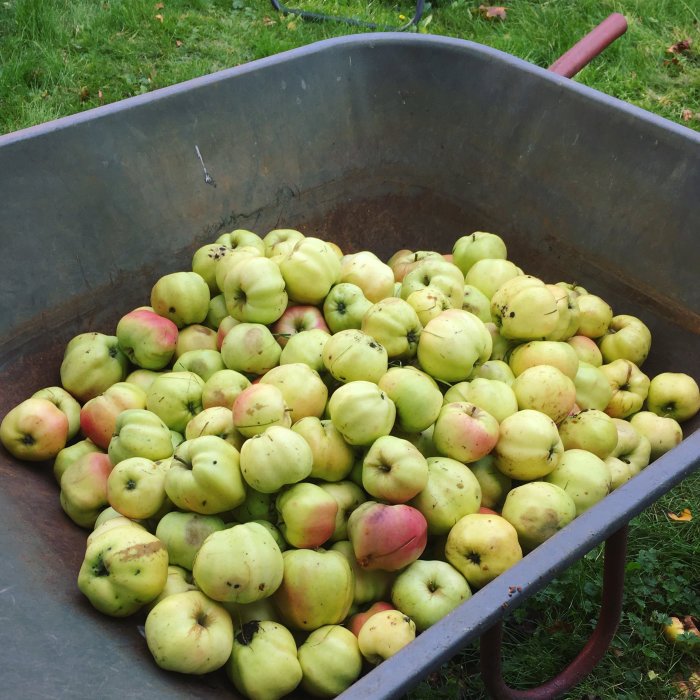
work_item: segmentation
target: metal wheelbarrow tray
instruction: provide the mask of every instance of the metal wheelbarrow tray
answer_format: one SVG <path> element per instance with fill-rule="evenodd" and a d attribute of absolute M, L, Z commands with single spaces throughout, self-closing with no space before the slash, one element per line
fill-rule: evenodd
<path fill-rule="evenodd" d="M 0 415 L 43 386 L 55 384 L 65 342 L 81 331 L 112 332 L 120 316 L 146 301 L 157 276 L 191 266 L 192 252 L 224 232 L 243 227 L 261 233 L 284 226 L 336 241 L 347 252 L 369 248 L 385 259 L 399 248 L 448 252 L 458 236 L 477 230 L 495 231 L 507 241 L 510 257 L 525 270 L 548 281 L 575 281 L 609 301 L 615 312 L 639 315 L 650 327 L 654 341 L 644 372 L 683 371 L 698 378 L 700 307 L 698 222 L 700 218 L 700 134 L 507 55 L 464 40 L 391 33 L 329 40 L 0 138 Z M 201 678 L 165 673 L 154 664 L 133 617 L 118 621 L 95 612 L 75 585 L 87 535 L 62 514 L 51 468 L 18 463 L 3 452 L 0 456 L 0 540 L 3 558 L 0 570 L 0 646 L 3 650 L 3 689 L 16 697 L 232 697 L 236 692 L 222 674 Z M 409 646 L 358 681 L 343 698 L 397 697 L 499 622 L 509 612 L 698 467 L 700 447 L 697 421 L 685 425 L 686 439 L 424 633 Z"/>

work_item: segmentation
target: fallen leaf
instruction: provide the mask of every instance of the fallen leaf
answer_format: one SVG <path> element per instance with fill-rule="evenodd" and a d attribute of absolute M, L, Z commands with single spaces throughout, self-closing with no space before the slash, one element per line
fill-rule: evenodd
<path fill-rule="evenodd" d="M 267 17 L 263 17 L 263 22 L 269 26 L 274 25 L 276 22 L 269 17 L 265 16 Z"/>
<path fill-rule="evenodd" d="M 177 39 L 175 40 L 176 46 L 180 47 L 184 44 L 183 43 L 181 40 Z"/>
<path fill-rule="evenodd" d="M 649 670 L 647 674 L 647 675 L 650 680 L 654 680 L 660 677 L 655 671 L 651 670 Z"/>
<path fill-rule="evenodd" d="M 678 42 L 672 45 L 666 49 L 666 53 L 678 54 L 690 49 L 690 47 L 692 40 L 688 38 Z"/>
<path fill-rule="evenodd" d="M 291 31 L 295 31 L 297 27 L 296 21 L 294 19 L 287 24 L 287 30 Z"/>
<path fill-rule="evenodd" d="M 684 109 L 682 112 L 682 119 L 687 122 L 692 118 L 693 118 L 693 114 L 692 110 L 688 109 Z"/>
<path fill-rule="evenodd" d="M 506 20 L 506 7 L 486 6 L 481 5 L 478 9 L 482 16 L 488 19 L 493 19 Z"/>
<path fill-rule="evenodd" d="M 157 10 L 165 9 L 164 8 L 164 3 L 160 2 L 158 3 L 157 3 L 154 9 Z"/>
<path fill-rule="evenodd" d="M 84 102 L 89 98 L 90 93 L 87 87 L 83 86 L 80 91 L 80 99 L 83 103 Z"/>
<path fill-rule="evenodd" d="M 686 522 L 692 520 L 692 516 L 691 512 L 689 508 L 686 508 L 678 514 L 671 512 L 667 512 L 668 518 L 674 521 L 681 521 Z"/>
<path fill-rule="evenodd" d="M 101 90 L 98 90 L 98 100 L 101 104 L 103 101 L 103 94 Z"/>
<path fill-rule="evenodd" d="M 158 21 L 162 23 L 164 20 L 163 15 L 161 14 L 156 14 L 154 18 Z"/>

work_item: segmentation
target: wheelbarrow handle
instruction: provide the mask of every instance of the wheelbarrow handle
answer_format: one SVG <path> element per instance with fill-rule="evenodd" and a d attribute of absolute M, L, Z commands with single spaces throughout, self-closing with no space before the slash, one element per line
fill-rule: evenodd
<path fill-rule="evenodd" d="M 564 77 L 571 78 L 626 31 L 628 25 L 625 17 L 619 13 L 612 13 L 551 65 L 548 70 Z"/>

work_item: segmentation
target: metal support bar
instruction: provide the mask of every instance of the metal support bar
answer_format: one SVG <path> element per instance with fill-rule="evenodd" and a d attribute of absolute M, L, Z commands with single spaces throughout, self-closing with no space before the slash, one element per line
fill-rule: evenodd
<path fill-rule="evenodd" d="M 538 687 L 526 690 L 515 690 L 506 685 L 502 675 L 502 622 L 498 622 L 480 638 L 480 665 L 482 676 L 488 692 L 496 700 L 551 700 L 560 696 L 577 684 L 594 669 L 606 652 L 619 624 L 623 599 L 628 526 L 624 525 L 605 541 L 602 597 L 598 622 L 589 640 L 570 664 L 554 678 Z"/>
<path fill-rule="evenodd" d="M 413 16 L 409 22 L 402 26 L 398 27 L 386 25 L 382 26 L 375 23 L 350 17 L 329 15 L 322 13 L 290 8 L 283 5 L 277 0 L 271 0 L 271 4 L 276 10 L 285 14 L 293 14 L 314 21 L 336 21 L 345 23 L 354 26 L 358 26 L 385 31 L 405 31 L 413 25 L 417 25 L 422 16 L 424 8 L 425 0 L 417 0 L 415 11 Z"/>

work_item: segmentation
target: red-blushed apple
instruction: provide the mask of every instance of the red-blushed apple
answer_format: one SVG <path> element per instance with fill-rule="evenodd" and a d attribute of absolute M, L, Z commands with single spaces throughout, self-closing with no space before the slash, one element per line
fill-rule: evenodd
<path fill-rule="evenodd" d="M 161 511 L 166 501 L 166 496 L 164 483 L 166 471 L 154 461 L 143 457 L 130 457 L 116 464 L 109 474 L 107 481 L 107 496 L 110 506 L 126 517 L 134 519 L 144 519 L 153 517 Z"/>
<path fill-rule="evenodd" d="M 232 411 L 224 406 L 214 406 L 204 409 L 190 420 L 185 428 L 184 437 L 188 440 L 205 435 L 215 435 L 230 443 L 235 449 L 240 450 L 245 438 L 234 426 Z"/>
<path fill-rule="evenodd" d="M 177 448 L 165 476 L 165 490 L 168 497 L 179 509 L 210 515 L 233 509 L 244 502 L 246 486 L 241 473 L 239 452 L 227 441 L 215 435 L 205 435 L 184 441 Z"/>
<path fill-rule="evenodd" d="M 499 258 L 485 258 L 476 261 L 464 275 L 465 283 L 475 286 L 490 299 L 496 291 L 499 288 L 507 281 L 524 273 L 517 265 L 511 261 Z"/>
<path fill-rule="evenodd" d="M 604 461 L 591 452 L 580 449 L 569 449 L 564 452 L 556 468 L 544 478 L 544 481 L 555 484 L 565 490 L 572 498 L 576 506 L 576 516 L 580 515 L 605 497 L 611 491 L 611 476 L 610 471 Z"/>
<path fill-rule="evenodd" d="M 191 512 L 185 512 L 173 510 L 163 515 L 156 526 L 155 534 L 164 544 L 168 550 L 169 562 L 191 572 L 196 554 L 204 540 L 213 532 L 222 530 L 226 527 L 222 518 L 216 515 L 207 515 Z"/>
<path fill-rule="evenodd" d="M 277 495 L 276 506 L 278 517 L 277 525 L 286 541 L 293 547 L 313 549 L 321 546 L 329 540 L 335 530 L 338 503 L 332 495 L 316 484 L 304 481 L 283 488 Z"/>
<path fill-rule="evenodd" d="M 391 503 L 405 503 L 423 490 L 427 484 L 429 472 L 427 460 L 411 442 L 393 435 L 378 437 L 369 447 L 363 459 L 362 476 L 362 486 L 372 498 Z"/>
<path fill-rule="evenodd" d="M 644 363 L 650 351 L 652 338 L 650 330 L 638 317 L 622 314 L 613 317 L 604 335 L 597 340 L 604 362 L 608 363 L 621 358 L 632 361 L 639 367 Z"/>
<path fill-rule="evenodd" d="M 422 326 L 425 326 L 431 320 L 442 312 L 453 307 L 446 293 L 439 289 L 428 286 L 423 288 L 417 289 L 409 294 L 406 298 L 406 302 L 414 309 Z"/>
<path fill-rule="evenodd" d="M 476 478 L 481 488 L 481 505 L 497 511 L 499 510 L 512 486 L 512 479 L 497 468 L 495 455 L 491 453 L 481 459 L 468 465 L 469 469 Z"/>
<path fill-rule="evenodd" d="M 313 465 L 313 452 L 303 437 L 289 428 L 281 426 L 271 426 L 245 441 L 240 450 L 240 464 L 243 477 L 250 487 L 264 493 L 273 493 L 279 491 L 284 485 L 297 483 L 305 479 L 310 475 Z"/>
<path fill-rule="evenodd" d="M 34 393 L 31 398 L 44 398 L 50 401 L 65 414 L 68 419 L 68 431 L 66 441 L 69 442 L 75 437 L 80 429 L 80 415 L 81 405 L 72 395 L 60 386 L 49 386 L 41 389 Z"/>
<path fill-rule="evenodd" d="M 246 388 L 251 385 L 250 380 L 244 375 L 234 370 L 227 369 L 223 369 L 210 376 L 205 382 L 202 392 L 202 405 L 204 409 L 216 406 L 221 406 L 232 409 L 235 398 Z"/>
<path fill-rule="evenodd" d="M 287 406 L 292 424 L 305 417 L 310 416 L 319 417 L 323 415 L 326 406 L 328 395 L 328 389 L 318 372 L 305 363 L 288 363 L 272 368 L 260 378 L 260 384 L 272 384 L 280 390 Z"/>
<path fill-rule="evenodd" d="M 179 328 L 195 323 L 200 323 L 206 318 L 210 297 L 209 286 L 202 276 L 192 271 L 178 271 L 161 276 L 153 286 L 150 295 L 150 305 L 156 313 L 172 321 Z"/>
<path fill-rule="evenodd" d="M 278 588 L 282 580 L 284 565 L 280 549 L 270 532 L 260 524 L 251 522 L 238 524 L 211 533 L 201 545 L 194 559 L 192 571 L 195 583 L 204 593 L 214 600 L 247 603 L 271 596 Z"/>
<path fill-rule="evenodd" d="M 433 442 L 439 453 L 444 456 L 466 463 L 475 461 L 490 453 L 499 439 L 499 423 L 491 414 L 474 404 L 466 401 L 447 403 L 443 406 L 434 425 Z"/>
<path fill-rule="evenodd" d="M 66 346 L 60 368 L 61 386 L 82 403 L 100 394 L 113 384 L 124 380 L 128 372 L 129 360 L 120 348 L 117 337 L 95 332 L 86 332 L 73 337 Z"/>
<path fill-rule="evenodd" d="M 320 548 L 316 549 L 288 549 L 283 553 L 284 567 L 282 582 L 273 595 L 273 600 L 285 624 L 295 630 L 310 632 L 326 624 L 340 624 L 347 616 L 353 601 L 354 587 L 352 571 L 346 558 L 337 551 Z M 308 585 L 313 580 L 314 586 Z"/>
<path fill-rule="evenodd" d="M 94 537 L 88 545 L 77 578 L 78 588 L 98 611 L 114 617 L 125 617 L 133 614 L 157 597 L 163 589 L 167 580 L 168 568 L 168 554 L 163 543 L 145 529 L 132 524 L 119 527 L 112 527 L 93 533 Z"/>
<path fill-rule="evenodd" d="M 375 601 L 389 596 L 391 587 L 397 573 L 378 569 L 368 570 L 360 566 L 355 555 L 352 543 L 348 540 L 341 540 L 333 543 L 330 549 L 338 552 L 345 557 L 349 564 L 353 573 L 354 588 L 353 599 L 353 606 L 365 606 Z"/>
<path fill-rule="evenodd" d="M 481 486 L 477 478 L 466 465 L 448 457 L 431 457 L 427 459 L 428 471 L 428 480 L 426 486 L 414 497 L 409 501 L 409 505 L 419 510 L 426 518 L 429 536 L 447 534 L 452 526 L 464 515 L 476 512 L 481 504 Z"/>
<path fill-rule="evenodd" d="M 325 372 L 325 366 L 323 360 L 323 349 L 331 334 L 324 330 L 319 328 L 306 331 L 302 331 L 292 336 L 280 353 L 279 365 L 298 363 L 305 363 L 312 369 L 320 373 Z"/>
<path fill-rule="evenodd" d="M 298 650 L 294 635 L 283 625 L 271 620 L 252 620 L 243 624 L 235 633 L 231 655 L 225 667 L 228 676 L 236 688 L 243 696 L 252 700 L 277 700 L 290 693 L 298 687 L 303 677 L 303 671 L 298 659 Z"/>
<path fill-rule="evenodd" d="M 461 236 L 455 242 L 452 249 L 453 262 L 466 275 L 469 270 L 479 259 L 507 259 L 507 247 L 504 241 L 499 235 L 484 231 L 475 231 L 470 234 Z"/>
<path fill-rule="evenodd" d="M 471 588 L 480 588 L 487 584 L 520 560 L 523 556 L 516 529 L 502 516 L 483 513 L 474 513 L 462 517 L 450 530 L 445 545 L 445 554 L 448 562 L 464 576 Z"/>
<path fill-rule="evenodd" d="M 69 431 L 69 420 L 66 414 L 47 398 L 28 398 L 16 405 L 5 415 L 0 423 L 0 441 L 8 452 L 18 459 L 28 461 L 38 462 L 55 458 L 65 447 Z"/>
<path fill-rule="evenodd" d="M 474 404 L 494 417 L 499 423 L 504 419 L 518 410 L 518 404 L 516 396 L 510 385 L 500 380 L 475 377 L 467 381 L 459 382 L 453 385 L 445 392 L 444 403 L 463 402 Z"/>
<path fill-rule="evenodd" d="M 233 643 L 233 625 L 229 613 L 219 604 L 211 600 L 198 589 L 174 594 L 163 599 L 151 609 L 146 618 L 144 631 L 147 645 L 157 664 L 165 670 L 198 675 L 212 672 L 224 666 L 230 656 Z"/>
<path fill-rule="evenodd" d="M 219 350 L 218 333 L 212 329 L 202 324 L 190 324 L 180 328 L 173 358 L 175 360 L 187 352 L 194 350 Z"/>
<path fill-rule="evenodd" d="M 304 330 L 320 329 L 330 332 L 322 312 L 317 306 L 309 305 L 289 305 L 285 310 L 277 321 L 275 321 L 272 327 L 272 331 L 282 348 L 286 345 L 290 337 Z"/>
<path fill-rule="evenodd" d="M 291 426 L 291 415 L 282 391 L 274 384 L 258 382 L 253 384 L 241 391 L 234 401 L 232 410 L 233 424 L 238 432 L 247 438 L 263 432 L 270 426 L 281 426 L 287 428 Z"/>
<path fill-rule="evenodd" d="M 333 285 L 341 281 L 341 263 L 332 247 L 325 241 L 319 238 L 308 236 L 297 241 L 292 249 L 279 260 L 279 268 L 282 274 L 290 300 L 297 303 L 315 305 L 322 304 L 326 296 Z"/>
<path fill-rule="evenodd" d="M 367 310 L 372 306 L 373 302 L 366 298 L 362 289 L 358 286 L 349 282 L 341 282 L 333 286 L 324 300 L 322 308 L 325 322 L 329 333 L 334 333 L 344 330 L 361 328 L 362 319 Z"/>
<path fill-rule="evenodd" d="M 202 393 L 205 382 L 200 376 L 193 372 L 186 371 L 178 372 L 171 371 L 161 374 L 151 385 L 147 391 L 145 408 L 159 416 L 170 429 L 183 434 L 189 420 L 202 411 Z"/>
<path fill-rule="evenodd" d="M 615 418 L 627 418 L 641 409 L 647 397 L 650 381 L 649 377 L 640 370 L 638 366 L 629 360 L 623 359 L 617 359 L 610 363 L 603 364 L 600 369 L 604 372 L 608 379 L 613 395 L 605 409 L 606 413 Z"/>
<path fill-rule="evenodd" d="M 634 428 L 648 439 L 651 447 L 650 456 L 650 461 L 653 461 L 678 445 L 683 440 L 683 432 L 679 423 L 673 418 L 665 416 L 660 416 L 650 411 L 642 410 L 630 417 L 629 421 Z"/>
<path fill-rule="evenodd" d="M 369 445 L 379 437 L 389 434 L 393 428 L 396 416 L 396 407 L 392 400 L 374 382 L 360 380 L 349 382 L 338 387 L 330 397 L 327 408 L 330 419 L 349 445 Z"/>
<path fill-rule="evenodd" d="M 370 335 L 359 329 L 350 329 L 334 333 L 323 346 L 322 356 L 325 369 L 337 380 L 344 383 L 352 381 L 368 381 L 376 383 L 388 369 L 388 354 L 386 349 Z"/>
<path fill-rule="evenodd" d="M 174 354 L 178 338 L 178 327 L 173 321 L 158 314 L 150 307 L 139 307 L 121 317 L 116 328 L 116 335 L 120 349 L 134 365 L 145 369 L 158 370 L 165 368 L 171 360 Z"/>
<path fill-rule="evenodd" d="M 278 364 L 282 349 L 267 326 L 256 323 L 243 322 L 232 327 L 224 338 L 221 347 L 221 352 L 226 368 L 248 374 L 262 375 L 270 369 Z"/>
<path fill-rule="evenodd" d="M 302 436 L 310 446 L 313 457 L 313 463 L 311 472 L 309 476 L 314 479 L 319 479 L 329 482 L 337 482 L 345 479 L 349 476 L 354 464 L 354 450 L 344 439 L 330 419 L 322 419 L 315 416 L 307 416 L 294 423 L 290 429 Z"/>
<path fill-rule="evenodd" d="M 97 447 L 92 441 L 86 438 L 63 448 L 58 452 L 54 460 L 53 469 L 54 476 L 59 486 L 61 478 L 67 467 L 79 457 L 85 454 L 97 452 L 105 452 L 101 448 Z"/>
<path fill-rule="evenodd" d="M 606 375 L 600 368 L 581 360 L 580 359 L 577 373 L 574 378 L 574 382 L 576 389 L 576 404 L 581 409 L 595 409 L 603 412 L 612 397 L 613 391 Z"/>
<path fill-rule="evenodd" d="M 580 360 L 588 363 L 596 367 L 600 367 L 603 363 L 602 355 L 598 346 L 595 340 L 586 336 L 577 334 L 573 336 L 566 341 L 575 351 Z"/>
<path fill-rule="evenodd" d="M 357 637 L 348 629 L 340 625 L 325 625 L 310 633 L 298 649 L 298 657 L 303 674 L 300 688 L 316 697 L 335 697 L 351 686 L 361 675 L 363 658 L 360 652 Z"/>
<path fill-rule="evenodd" d="M 113 466 L 107 454 L 102 452 L 92 452 L 83 455 L 70 464 L 61 477 L 59 499 L 62 509 L 75 524 L 84 528 L 92 528 L 101 510 L 109 505 L 107 494 L 107 480 Z"/>
<path fill-rule="evenodd" d="M 547 336 L 547 340 L 558 341 L 564 341 L 573 336 L 578 330 L 580 310 L 578 305 L 577 296 L 573 291 L 554 284 L 546 284 L 547 288 L 552 292 L 557 302 L 558 316 L 557 327 Z"/>
<path fill-rule="evenodd" d="M 520 410 L 533 409 L 545 414 L 558 424 L 570 413 L 576 401 L 576 388 L 573 380 L 556 367 L 546 364 L 531 366 L 515 377 L 512 387 Z"/>
<path fill-rule="evenodd" d="M 574 520 L 576 516 L 576 505 L 571 496 L 558 485 L 542 481 L 532 481 L 513 488 L 508 494 L 501 510 L 501 515 L 515 527 L 521 547 L 525 552 L 529 552 Z"/>
<path fill-rule="evenodd" d="M 226 303 L 227 313 L 238 321 L 268 325 L 273 323 L 281 317 L 287 307 L 288 297 L 281 271 L 277 263 L 266 257 L 253 256 L 243 264 L 235 265 L 225 276 L 222 290 Z"/>
<path fill-rule="evenodd" d="M 394 273 L 392 269 L 372 252 L 367 250 L 363 250 L 356 253 L 344 255 L 341 261 L 341 272 L 340 283 L 356 285 L 362 290 L 364 297 L 372 303 L 376 303 L 382 299 L 392 296 L 394 289 Z"/>
<path fill-rule="evenodd" d="M 471 589 L 463 575 L 449 563 L 441 560 L 428 560 L 418 559 L 399 573 L 392 587 L 391 600 L 395 607 L 415 622 L 417 632 L 421 632 L 437 622 L 463 602 L 471 597 Z"/>
<path fill-rule="evenodd" d="M 361 330 L 372 337 L 386 349 L 389 358 L 394 359 L 406 360 L 415 356 L 422 326 L 415 310 L 406 300 L 391 296 L 377 302 L 367 310 L 362 320 Z"/>
<path fill-rule="evenodd" d="M 224 339 L 229 330 L 234 326 L 239 324 L 240 322 L 235 319 L 232 316 L 228 315 L 222 319 L 216 329 L 216 348 L 220 351 Z"/>
<path fill-rule="evenodd" d="M 618 431 L 614 420 L 601 411 L 594 409 L 587 409 L 566 417 L 559 425 L 559 433 L 565 450 L 572 449 L 584 449 L 603 459 L 611 455 L 617 444 L 618 436 Z"/>
<path fill-rule="evenodd" d="M 395 282 L 402 282 L 406 274 L 414 269 L 422 262 L 426 260 L 445 260 L 445 256 L 436 251 L 426 250 L 412 251 L 408 249 L 402 249 L 393 254 L 387 261 L 387 265 L 391 268 L 394 274 Z"/>
<path fill-rule="evenodd" d="M 377 383 L 378 385 L 394 403 L 396 408 L 396 425 L 402 430 L 408 433 L 418 433 L 426 429 L 434 423 L 440 411 L 443 401 L 443 395 L 434 379 L 428 374 L 413 366 L 391 366 Z"/>
<path fill-rule="evenodd" d="M 534 340 L 515 346 L 509 356 L 508 364 L 516 377 L 529 368 L 539 365 L 550 365 L 555 367 L 573 380 L 578 370 L 579 358 L 572 346 L 565 342 L 548 340 Z"/>
<path fill-rule="evenodd" d="M 462 309 L 465 281 L 464 275 L 458 267 L 442 258 L 431 258 L 420 261 L 416 267 L 406 273 L 401 283 L 400 292 L 401 298 L 406 300 L 411 293 L 417 290 L 429 287 L 438 289 L 446 295 L 453 309 Z"/>
<path fill-rule="evenodd" d="M 694 378 L 687 374 L 678 372 L 663 372 L 651 378 L 646 401 L 646 408 L 657 415 L 672 418 L 680 423 L 689 420 L 700 410 L 700 390 Z"/>
<path fill-rule="evenodd" d="M 370 570 L 379 569 L 390 571 L 401 569 L 417 559 L 425 549 L 427 541 L 427 522 L 424 515 L 418 509 L 405 504 L 386 504 L 373 501 L 366 501 L 353 511 L 348 518 L 347 532 L 360 567 Z"/>
<path fill-rule="evenodd" d="M 416 633 L 416 625 L 412 619 L 398 610 L 388 610 L 378 612 L 371 616 L 361 628 L 358 634 L 358 645 L 363 657 L 372 665 L 377 665 L 390 657 L 415 639 Z"/>
<path fill-rule="evenodd" d="M 528 481 L 544 477 L 556 467 L 564 450 L 557 426 L 551 418 L 545 414 L 533 409 L 523 409 L 508 417 L 501 423 L 499 437 L 493 452 L 496 467 L 507 476 L 513 479 Z"/>
<path fill-rule="evenodd" d="M 437 381 L 456 382 L 466 380 L 478 366 L 490 358 L 492 347 L 492 338 L 484 323 L 476 316 L 458 307 L 444 311 L 430 321 L 424 328 L 420 336 L 417 355 L 421 367 Z"/>
<path fill-rule="evenodd" d="M 598 339 L 606 334 L 613 318 L 613 312 L 611 307 L 605 300 L 598 296 L 593 294 L 587 293 L 577 297 L 579 308 L 579 326 L 576 334 L 594 339 Z"/>
<path fill-rule="evenodd" d="M 367 500 L 367 495 L 363 489 L 353 481 L 346 480 L 332 482 L 320 481 L 318 484 L 321 488 L 333 497 L 338 505 L 333 532 L 328 541 L 333 543 L 347 539 L 347 519 L 350 513 L 362 503 Z"/>
<path fill-rule="evenodd" d="M 165 459 L 172 456 L 174 450 L 172 443 L 170 430 L 160 417 L 144 408 L 134 408 L 125 410 L 118 414 L 115 422 L 113 434 L 107 447 L 107 451 L 113 464 L 115 465 L 125 459 L 133 457 L 141 457 L 155 461 Z"/>
<path fill-rule="evenodd" d="M 382 600 L 377 600 L 370 605 L 367 609 L 353 614 L 348 618 L 347 625 L 348 629 L 357 637 L 359 634 L 360 630 L 367 620 L 372 617 L 375 613 L 385 611 L 396 609 L 392 603 Z"/>

